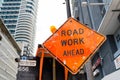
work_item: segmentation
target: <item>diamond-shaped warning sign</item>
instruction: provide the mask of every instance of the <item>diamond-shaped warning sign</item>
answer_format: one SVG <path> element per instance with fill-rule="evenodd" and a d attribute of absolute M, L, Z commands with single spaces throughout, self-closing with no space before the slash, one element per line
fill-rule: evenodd
<path fill-rule="evenodd" d="M 50 52 L 50 54 L 62 64 L 66 67 L 67 67 L 69 71 L 73 74 L 76 74 L 79 70 L 85 63 L 95 52 L 105 40 L 105 37 L 97 32 L 80 23 L 74 19 L 73 18 L 69 18 L 60 28 L 43 43 L 44 47 Z"/>

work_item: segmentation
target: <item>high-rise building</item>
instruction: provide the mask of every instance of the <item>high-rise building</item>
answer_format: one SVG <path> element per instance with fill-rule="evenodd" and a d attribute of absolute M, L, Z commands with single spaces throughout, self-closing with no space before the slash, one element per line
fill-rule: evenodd
<path fill-rule="evenodd" d="M 34 37 L 35 39 L 34 35 L 35 37 L 35 28 L 36 18 L 37 8 L 38 0 L 0 0 L 0 16 L 3 21 L 5 25 L 8 29 L 11 34 L 19 45 L 21 47 L 22 51 L 21 55 L 26 54 L 30 54 L 30 56 L 32 52 L 33 54 Z"/>
<path fill-rule="evenodd" d="M 85 65 L 85 67 L 89 68 L 93 71 L 88 72 L 86 71 L 87 75 L 87 80 L 119 80 L 120 78 L 119 73 L 120 75 L 120 0 L 83 0 L 72 0 L 73 8 L 73 14 L 74 18 L 75 18 L 84 24 L 86 24 L 91 28 L 106 36 L 106 38 L 107 38 L 105 42 L 95 54 L 91 59 L 90 64 L 91 65 Z M 91 77 L 88 75 L 92 74 L 92 76 Z"/>

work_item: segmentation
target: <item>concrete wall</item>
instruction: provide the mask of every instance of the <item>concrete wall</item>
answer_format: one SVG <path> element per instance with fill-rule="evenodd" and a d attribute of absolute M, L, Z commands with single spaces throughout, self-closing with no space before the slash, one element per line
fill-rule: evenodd
<path fill-rule="evenodd" d="M 0 35 L 2 39 L 0 41 L 0 80 L 16 80 L 17 68 L 18 64 L 19 63 L 15 62 L 15 58 L 18 58 L 19 57 L 18 53 L 22 52 L 21 51 L 16 43 L 7 30 L 1 20 L 0 21 Z"/>
<path fill-rule="evenodd" d="M 120 70 L 118 70 L 114 72 L 109 75 L 105 76 L 102 80 L 119 80 L 120 78 L 119 74 L 120 76 Z"/>

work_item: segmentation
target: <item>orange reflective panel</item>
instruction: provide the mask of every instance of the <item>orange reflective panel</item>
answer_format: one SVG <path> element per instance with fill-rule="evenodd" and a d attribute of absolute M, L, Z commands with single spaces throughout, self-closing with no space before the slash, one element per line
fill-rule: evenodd
<path fill-rule="evenodd" d="M 46 40 L 43 44 L 45 48 L 49 51 L 52 56 L 68 69 L 72 74 L 76 74 L 79 70 L 85 63 L 95 52 L 105 40 L 105 37 L 97 32 L 84 25 L 72 18 L 69 18 L 61 27 Z"/>

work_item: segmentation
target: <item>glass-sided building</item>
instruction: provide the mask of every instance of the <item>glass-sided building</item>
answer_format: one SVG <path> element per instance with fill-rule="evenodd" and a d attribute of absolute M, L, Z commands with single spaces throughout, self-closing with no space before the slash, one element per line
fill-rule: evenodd
<path fill-rule="evenodd" d="M 84 24 L 88 25 L 91 28 L 106 36 L 107 40 L 105 42 L 101 47 L 91 59 L 91 63 L 92 65 L 91 70 L 92 68 L 92 73 L 89 74 L 93 74 L 93 79 L 96 80 L 119 80 L 120 78 L 119 74 L 120 74 L 120 55 L 120 0 L 72 0 L 72 5 L 73 13 L 72 11 L 74 18 L 75 18 Z M 105 3 L 104 5 L 95 4 L 95 3 Z M 83 6 L 83 2 L 87 2 L 87 4 L 84 5 Z M 89 3 L 94 3 L 93 5 Z"/>
<path fill-rule="evenodd" d="M 8 29 L 11 34 L 15 39 L 21 48 L 22 50 L 23 48 L 22 54 L 28 53 L 26 54 L 33 53 L 34 38 L 35 34 L 35 28 L 36 30 L 35 26 L 36 20 L 37 6 L 38 0 L 0 0 L 0 16 L 3 21 L 5 25 Z M 29 50 L 29 52 L 26 51 Z"/>

